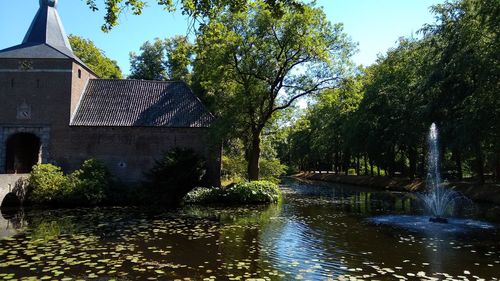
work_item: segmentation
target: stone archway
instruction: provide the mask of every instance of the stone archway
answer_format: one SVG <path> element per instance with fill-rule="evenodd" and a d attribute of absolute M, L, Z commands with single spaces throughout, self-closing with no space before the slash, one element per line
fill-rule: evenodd
<path fill-rule="evenodd" d="M 50 127 L 46 126 L 0 126 L 0 174 L 5 173 L 12 173 L 12 164 L 8 169 L 7 160 L 7 142 L 14 136 L 20 134 L 25 134 L 34 136 L 38 139 L 40 143 L 38 155 L 38 163 L 49 163 L 50 158 L 49 157 L 50 130 Z"/>
<path fill-rule="evenodd" d="M 7 140 L 5 145 L 6 149 L 5 167 L 6 173 L 29 173 L 34 165 L 41 162 L 41 141 L 35 134 L 22 132 L 11 135 Z"/>

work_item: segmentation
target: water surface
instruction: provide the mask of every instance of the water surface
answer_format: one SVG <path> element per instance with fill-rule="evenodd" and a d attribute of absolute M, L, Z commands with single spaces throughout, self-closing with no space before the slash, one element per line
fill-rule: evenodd
<path fill-rule="evenodd" d="M 406 218 L 422 214 L 420 206 L 414 197 L 403 193 L 380 192 L 350 186 L 286 181 L 283 186 L 284 198 L 282 203 L 270 206 L 225 207 L 205 207 L 189 206 L 173 211 L 139 208 L 104 208 L 48 211 L 28 211 L 14 215 L 4 214 L 7 219 L 0 219 L 0 279 L 55 280 L 243 280 L 254 278 L 265 280 L 348 280 L 353 277 L 368 280 L 481 280 L 498 280 L 500 273 L 500 236 L 496 223 L 483 218 L 489 208 L 478 207 L 459 212 L 459 216 L 488 223 L 492 228 L 472 228 L 465 231 L 440 231 L 407 227 L 403 225 L 373 223 L 373 217 L 396 215 Z"/>

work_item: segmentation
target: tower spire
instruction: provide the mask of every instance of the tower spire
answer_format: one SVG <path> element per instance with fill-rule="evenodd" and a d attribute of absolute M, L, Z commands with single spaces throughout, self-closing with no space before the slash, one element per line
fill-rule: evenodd
<path fill-rule="evenodd" d="M 30 27 L 23 40 L 23 44 L 46 44 L 65 53 L 69 52 L 72 53 L 72 50 L 61 21 L 56 8 L 57 8 L 58 0 L 39 0 L 40 6 L 36 15 L 32 22 Z"/>
<path fill-rule="evenodd" d="M 40 6 L 48 6 L 52 7 L 57 8 L 57 2 L 59 1 L 55 0 L 40 0 L 39 3 L 40 1 Z"/>

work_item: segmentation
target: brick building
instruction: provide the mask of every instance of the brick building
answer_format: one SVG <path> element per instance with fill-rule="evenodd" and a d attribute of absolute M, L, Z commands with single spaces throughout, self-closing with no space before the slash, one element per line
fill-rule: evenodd
<path fill-rule="evenodd" d="M 213 120 L 212 116 L 184 82 L 180 81 L 110 80 L 100 79 L 73 53 L 57 12 L 57 0 L 40 0 L 40 7 L 22 43 L 0 51 L 0 173 L 27 173 L 35 163 L 54 163 L 69 171 L 78 168 L 85 159 L 93 158 L 103 161 L 117 178 L 126 182 L 140 181 L 145 173 L 163 153 L 175 147 L 191 148 L 207 159 L 209 172 L 214 183 L 218 182 L 220 170 L 220 149 L 211 149 L 208 145 L 208 129 Z"/>

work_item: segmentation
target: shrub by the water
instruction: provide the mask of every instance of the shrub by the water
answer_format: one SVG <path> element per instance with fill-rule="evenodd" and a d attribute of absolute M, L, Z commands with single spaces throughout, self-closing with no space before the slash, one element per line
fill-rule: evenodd
<path fill-rule="evenodd" d="M 93 159 L 85 161 L 79 169 L 68 175 L 64 174 L 60 167 L 50 164 L 38 164 L 34 166 L 29 178 L 29 191 L 27 197 L 27 202 L 36 205 L 96 205 L 100 203 L 105 199 L 107 190 L 111 183 L 110 174 L 102 163 Z"/>
<path fill-rule="evenodd" d="M 93 205 L 99 204 L 105 199 L 107 190 L 111 184 L 111 178 L 110 174 L 102 162 L 93 159 L 89 159 L 82 164 L 81 168 L 68 175 L 69 183 L 73 186 L 71 187 L 72 195 L 72 199 L 78 203 Z"/>
<path fill-rule="evenodd" d="M 268 181 L 253 181 L 251 182 L 245 182 L 233 185 L 223 188 L 216 187 L 212 188 L 197 188 L 186 195 L 185 200 L 186 203 L 194 203 L 198 204 L 203 203 L 241 204 L 250 204 L 273 203 L 278 202 L 281 197 L 281 191 L 276 183 Z"/>
<path fill-rule="evenodd" d="M 282 164 L 278 159 L 274 159 L 268 160 L 263 158 L 260 162 L 260 178 L 264 180 L 271 181 L 277 183 L 279 183 L 280 179 L 279 178 L 286 173 L 287 167 L 287 166 Z"/>
<path fill-rule="evenodd" d="M 29 182 L 30 190 L 27 196 L 27 202 L 35 204 L 52 204 L 65 201 L 68 195 L 68 190 L 69 186 L 67 177 L 63 173 L 60 167 L 50 164 L 38 164 L 34 166 L 32 171 L 28 180 Z"/>
<path fill-rule="evenodd" d="M 193 151 L 189 149 L 183 149 L 177 148 L 166 153 L 161 159 L 157 161 L 155 165 L 147 175 L 149 179 L 148 186 L 146 191 L 154 200 L 150 202 L 155 202 L 170 205 L 175 205 L 181 202 L 183 197 L 196 186 L 200 186 L 206 173 L 205 161 Z"/>

